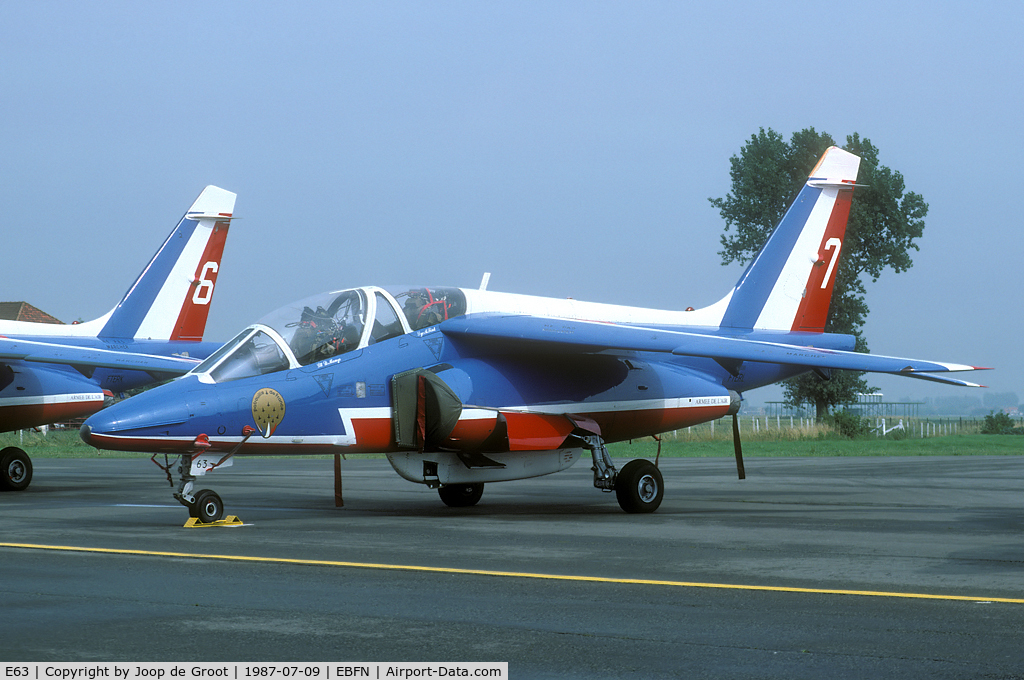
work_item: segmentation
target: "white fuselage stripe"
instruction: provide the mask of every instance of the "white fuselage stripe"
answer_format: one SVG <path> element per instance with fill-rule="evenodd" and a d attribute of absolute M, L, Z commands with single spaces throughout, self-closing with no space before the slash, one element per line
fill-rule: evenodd
<path fill-rule="evenodd" d="M 0 406 L 42 405 L 72 403 L 95 402 L 102 403 L 104 399 L 104 395 L 100 392 L 94 393 L 76 393 L 49 395 L 42 395 L 23 397 L 0 397 Z"/>
<path fill-rule="evenodd" d="M 528 414 L 560 415 L 633 411 L 663 411 L 693 408 L 728 407 L 732 401 L 729 396 L 713 395 L 666 399 L 655 399 L 582 403 L 554 404 L 497 408 L 465 407 L 460 419 L 473 420 L 493 418 L 498 411 Z M 254 437 L 252 440 L 275 444 L 312 444 L 350 446 L 356 443 L 354 435 L 354 421 L 367 420 L 391 420 L 391 407 L 338 408 L 346 434 L 318 435 L 273 435 L 268 438 Z M 242 436 L 210 437 L 223 443 L 237 443 L 243 440 Z M 114 440 L 132 440 L 140 437 L 128 435 L 104 434 L 103 438 Z M 163 441 L 193 441 L 194 437 L 158 437 Z"/>
<path fill-rule="evenodd" d="M 193 290 L 193 285 L 200 259 L 206 250 L 215 223 L 214 219 L 204 219 L 199 221 L 190 238 L 159 291 L 152 305 L 140 325 L 135 338 L 146 338 L 164 339 L 172 337 L 175 325 L 182 307 L 187 302 L 186 298 Z"/>

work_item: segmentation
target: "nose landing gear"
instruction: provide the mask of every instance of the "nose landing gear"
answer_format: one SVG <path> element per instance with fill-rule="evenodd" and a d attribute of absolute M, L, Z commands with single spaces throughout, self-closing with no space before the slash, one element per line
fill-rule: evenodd
<path fill-rule="evenodd" d="M 213 490 L 203 489 L 193 493 L 193 488 L 197 477 L 192 474 L 193 454 L 182 454 L 179 459 L 177 469 L 179 481 L 173 497 L 189 510 L 190 519 L 184 526 L 189 527 L 211 525 L 237 525 L 242 523 L 234 516 L 224 516 L 224 505 L 220 496 Z M 169 483 L 174 487 L 171 470 L 173 463 L 160 464 L 154 454 L 152 461 L 166 473 Z M 218 465 L 213 465 L 210 470 Z M 221 463 L 226 462 L 222 458 Z"/>

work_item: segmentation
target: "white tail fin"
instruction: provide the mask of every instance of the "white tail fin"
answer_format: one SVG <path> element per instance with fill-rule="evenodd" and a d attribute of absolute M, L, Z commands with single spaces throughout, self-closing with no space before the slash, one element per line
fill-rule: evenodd
<path fill-rule="evenodd" d="M 197 341 L 202 339 L 216 282 L 229 224 L 237 194 L 209 185 L 200 195 L 110 315 L 98 335 L 102 337 Z"/>
<path fill-rule="evenodd" d="M 860 158 L 837 147 L 830 147 L 818 162 L 800 193 L 760 252 L 751 263 L 733 290 L 721 323 L 723 327 L 746 329 L 823 331 L 833 290 Z"/>

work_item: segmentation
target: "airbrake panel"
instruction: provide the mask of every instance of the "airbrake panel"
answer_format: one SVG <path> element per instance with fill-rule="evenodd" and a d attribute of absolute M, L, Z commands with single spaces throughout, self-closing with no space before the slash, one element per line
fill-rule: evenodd
<path fill-rule="evenodd" d="M 401 448 L 422 450 L 436 447 L 450 436 L 462 412 L 462 403 L 453 391 L 435 374 L 427 370 L 420 368 L 396 374 L 392 377 L 392 420 L 396 443 Z"/>

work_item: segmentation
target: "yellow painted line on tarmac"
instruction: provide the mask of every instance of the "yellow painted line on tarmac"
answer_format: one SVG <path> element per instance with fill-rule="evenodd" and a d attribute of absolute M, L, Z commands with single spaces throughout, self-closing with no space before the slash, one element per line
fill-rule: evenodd
<path fill-rule="evenodd" d="M 695 582 L 550 574 L 438 567 L 288 558 L 154 551 L 130 549 L 118 549 L 0 542 L 0 548 L 12 548 L 157 557 L 167 557 L 210 560 L 369 569 L 516 578 L 630 585 L 647 585 L 668 587 L 758 591 L 788 593 L 842 595 L 954 601 L 1024 604 L 1024 598 L 1011 598 L 855 590 L 827 589 Z"/>

